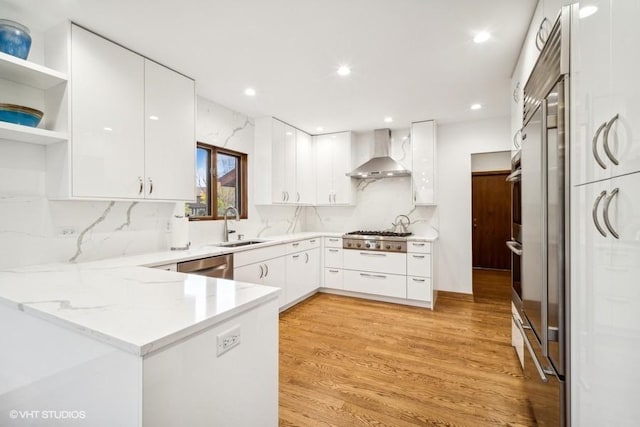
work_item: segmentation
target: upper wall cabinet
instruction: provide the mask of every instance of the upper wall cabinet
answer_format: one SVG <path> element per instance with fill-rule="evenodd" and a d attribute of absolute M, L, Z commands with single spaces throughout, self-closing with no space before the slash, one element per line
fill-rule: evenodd
<path fill-rule="evenodd" d="M 71 77 L 70 115 L 71 129 L 71 144 L 58 144 L 48 147 L 48 192 L 51 198 L 142 199 L 188 201 L 194 200 L 195 152 L 195 90 L 194 81 L 78 26 L 72 24 L 66 35 L 70 40 L 70 50 L 67 54 Z M 60 37 L 65 37 L 65 33 L 59 32 Z"/>
<path fill-rule="evenodd" d="M 315 141 L 315 162 L 317 174 L 317 205 L 321 206 L 326 205 L 349 205 L 353 204 L 354 187 L 355 185 L 354 180 L 345 175 L 352 170 L 352 132 L 342 132 L 332 134 L 318 135 L 314 137 Z"/>
<path fill-rule="evenodd" d="M 315 177 L 312 144 L 312 140 L 310 135 L 272 117 L 258 118 L 255 124 L 255 150 L 254 157 L 255 199 L 257 204 L 278 204 L 311 205 L 315 204 Z"/>
<path fill-rule="evenodd" d="M 574 99 L 572 106 L 575 118 L 573 134 L 579 143 L 572 145 L 574 160 L 572 168 L 574 184 L 582 184 L 640 171 L 640 85 L 637 80 L 640 73 L 640 51 L 636 46 L 639 35 L 635 21 L 640 14 L 640 2 L 632 0 L 603 0 L 588 3 L 598 8 L 594 13 L 577 20 L 571 40 Z"/>
<path fill-rule="evenodd" d="M 413 203 L 416 205 L 436 205 L 435 185 L 436 145 L 436 126 L 434 121 L 423 121 L 421 122 L 412 123 L 411 128 L 412 166 L 412 185 Z"/>

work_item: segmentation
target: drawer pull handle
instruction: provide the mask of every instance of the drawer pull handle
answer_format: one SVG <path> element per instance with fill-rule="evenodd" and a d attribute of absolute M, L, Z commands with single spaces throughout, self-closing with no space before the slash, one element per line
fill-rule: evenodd
<path fill-rule="evenodd" d="M 296 243 L 292 243 L 292 246 L 297 247 L 299 244 L 299 242 L 294 242 Z"/>
<path fill-rule="evenodd" d="M 412 278 L 413 281 L 416 282 L 424 283 L 425 281 L 425 279 L 422 279 Z"/>
<path fill-rule="evenodd" d="M 337 242 L 340 240 L 336 238 L 329 238 L 328 240 L 331 242 Z"/>
<path fill-rule="evenodd" d="M 329 249 L 329 252 L 333 252 L 336 253 L 340 251 L 337 249 Z"/>
<path fill-rule="evenodd" d="M 426 257 L 423 255 L 412 255 L 414 258 L 423 259 Z"/>
<path fill-rule="evenodd" d="M 425 245 L 425 243 L 411 243 L 412 246 L 424 247 Z"/>
<path fill-rule="evenodd" d="M 300 255 L 298 253 L 297 255 L 293 255 L 292 258 L 296 259 L 299 258 Z"/>
<path fill-rule="evenodd" d="M 332 273 L 339 273 L 339 270 L 334 270 L 330 269 L 329 272 Z"/>
<path fill-rule="evenodd" d="M 314 243 L 317 241 L 314 239 L 309 241 L 309 242 L 313 244 Z"/>
<path fill-rule="evenodd" d="M 388 256 L 384 253 L 374 253 L 360 252 L 360 255 L 369 256 L 378 256 L 385 257 Z"/>
<path fill-rule="evenodd" d="M 381 275 L 364 273 L 360 273 L 360 276 L 365 277 L 381 279 L 386 279 L 387 277 L 388 276 Z"/>

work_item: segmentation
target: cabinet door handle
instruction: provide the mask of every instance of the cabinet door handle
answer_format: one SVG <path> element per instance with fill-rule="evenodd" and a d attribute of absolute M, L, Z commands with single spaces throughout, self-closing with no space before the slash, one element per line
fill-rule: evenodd
<path fill-rule="evenodd" d="M 260 270 L 260 274 L 259 278 L 262 279 L 264 275 L 264 269 L 262 264 L 259 265 Z"/>
<path fill-rule="evenodd" d="M 281 198 L 284 203 L 285 200 L 285 193 L 286 192 L 282 191 Z"/>
<path fill-rule="evenodd" d="M 367 256 L 372 256 L 385 257 L 388 256 L 384 253 L 374 253 L 360 252 L 360 255 Z"/>
<path fill-rule="evenodd" d="M 264 264 L 265 270 L 265 277 L 267 277 L 269 273 L 269 269 L 267 264 Z"/>
<path fill-rule="evenodd" d="M 329 192 L 328 198 L 330 198 L 328 200 L 330 204 L 331 202 L 331 195 Z"/>
<path fill-rule="evenodd" d="M 142 194 L 144 189 L 144 185 L 142 177 L 139 176 L 138 178 L 139 182 L 139 194 Z"/>
<path fill-rule="evenodd" d="M 513 98 L 516 103 L 520 102 L 519 101 L 518 90 L 519 92 L 520 86 L 520 81 L 518 81 L 514 89 L 513 94 Z"/>
<path fill-rule="evenodd" d="M 610 221 L 609 214 L 609 208 L 612 200 L 619 192 L 619 188 L 615 188 L 606 199 L 604 207 L 604 218 L 605 224 L 607 228 L 616 239 L 620 238 L 618 233 L 613 227 Z"/>
<path fill-rule="evenodd" d="M 513 138 L 514 147 L 515 147 L 518 149 L 522 148 L 521 147 L 520 138 L 521 140 L 521 129 L 520 129 L 516 131 Z"/>
<path fill-rule="evenodd" d="M 602 199 L 606 196 L 607 192 L 603 190 L 600 194 L 596 199 L 593 206 L 592 211 L 592 217 L 594 224 L 596 228 L 603 237 L 607 237 L 606 233 L 598 221 L 597 212 L 599 205 Z"/>
<path fill-rule="evenodd" d="M 305 253 L 306 258 L 305 260 L 305 264 L 309 262 L 309 258 L 310 258 L 308 253 Z"/>
<path fill-rule="evenodd" d="M 335 270 L 332 269 L 328 270 L 330 273 L 339 273 L 339 270 Z"/>
<path fill-rule="evenodd" d="M 153 187 L 153 182 L 151 178 L 148 179 L 150 188 L 149 191 L 150 196 L 153 192 L 154 186 Z"/>
<path fill-rule="evenodd" d="M 599 164 L 601 168 L 606 169 L 607 167 L 606 165 L 600 157 L 597 150 L 597 142 L 600 134 L 607 124 L 607 122 L 603 122 L 600 126 L 596 131 L 592 140 L 592 152 L 595 159 L 598 164 Z"/>
<path fill-rule="evenodd" d="M 412 278 L 413 281 L 415 282 L 424 283 L 425 281 L 425 279 Z"/>
<path fill-rule="evenodd" d="M 541 51 L 544 46 L 545 45 L 549 35 L 544 33 L 548 30 L 545 28 L 545 24 L 548 25 L 549 23 L 548 19 L 545 16 L 541 22 L 536 37 L 536 46 L 539 51 Z"/>
<path fill-rule="evenodd" d="M 328 240 L 331 242 L 337 242 L 340 240 L 336 238 L 329 238 Z"/>
<path fill-rule="evenodd" d="M 313 239 L 309 241 L 311 244 L 315 243 L 316 241 L 317 240 Z"/>
<path fill-rule="evenodd" d="M 288 203 L 289 199 L 289 193 L 287 192 L 285 192 L 286 197 L 285 201 L 287 201 Z"/>
<path fill-rule="evenodd" d="M 604 144 L 603 142 L 605 153 L 609 158 L 616 166 L 619 165 L 619 161 L 613 154 L 610 149 L 609 142 L 609 133 L 612 126 L 615 121 L 620 117 L 617 113 L 606 125 L 603 138 Z"/>
<path fill-rule="evenodd" d="M 299 242 L 296 242 L 292 243 L 292 246 L 296 247 L 299 246 Z"/>
<path fill-rule="evenodd" d="M 364 277 L 382 279 L 386 279 L 387 277 L 388 276 L 374 274 L 364 273 L 360 273 L 360 276 Z"/>
<path fill-rule="evenodd" d="M 296 192 L 297 198 L 296 197 L 296 202 L 299 202 L 300 200 L 300 196 L 299 192 Z"/>

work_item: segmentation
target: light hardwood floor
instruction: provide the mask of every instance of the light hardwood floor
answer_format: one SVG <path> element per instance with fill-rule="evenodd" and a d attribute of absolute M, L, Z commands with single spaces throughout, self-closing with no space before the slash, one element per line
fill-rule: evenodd
<path fill-rule="evenodd" d="M 488 298 L 478 300 L 449 294 L 439 297 L 436 311 L 325 294 L 319 294 L 280 315 L 280 426 L 416 426 L 492 426 L 496 425 L 535 426 L 524 393 L 519 363 L 510 342 L 510 306 L 508 302 L 500 303 Z"/>

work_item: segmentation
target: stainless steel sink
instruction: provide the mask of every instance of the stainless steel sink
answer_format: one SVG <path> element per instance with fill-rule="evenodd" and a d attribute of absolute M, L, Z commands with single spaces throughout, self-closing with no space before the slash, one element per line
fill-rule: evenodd
<path fill-rule="evenodd" d="M 257 244 L 261 243 L 265 243 L 264 242 L 263 240 L 248 240 L 244 241 L 238 241 L 223 243 L 217 244 L 214 246 L 225 247 L 239 247 Z"/>

